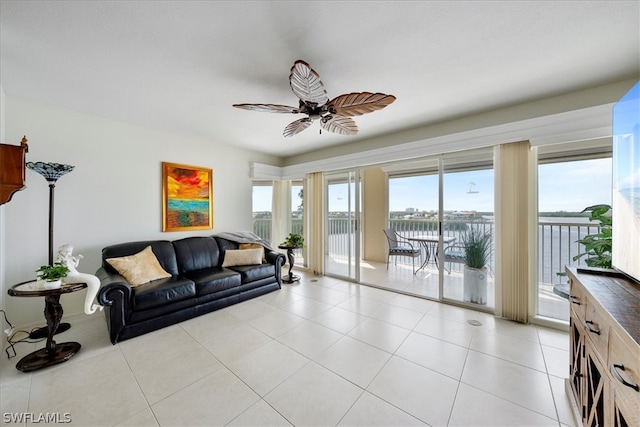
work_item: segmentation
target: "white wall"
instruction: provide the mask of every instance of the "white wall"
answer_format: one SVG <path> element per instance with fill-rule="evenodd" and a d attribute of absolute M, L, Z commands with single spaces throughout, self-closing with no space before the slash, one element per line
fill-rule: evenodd
<path fill-rule="evenodd" d="M 59 179 L 55 189 L 54 257 L 58 247 L 67 242 L 75 247 L 74 254 L 85 255 L 77 270 L 93 274 L 100 265 L 100 250 L 106 245 L 134 240 L 161 239 L 173 240 L 193 235 L 209 235 L 222 231 L 252 229 L 252 186 L 248 165 L 253 161 L 277 164 L 276 158 L 224 145 L 221 141 L 206 140 L 188 135 L 171 134 L 59 108 L 35 103 L 17 97 L 5 96 L 6 141 L 19 141 L 25 134 L 30 142 L 26 161 L 42 161 L 75 165 L 75 170 Z M 6 251 L 0 269 L 5 277 L 2 293 L 14 284 L 33 279 L 37 268 L 48 261 L 48 185 L 44 178 L 35 172 L 27 169 L 27 188 L 15 194 L 11 202 L 4 206 L 4 231 L 1 237 Z M 212 168 L 214 176 L 214 230 L 162 233 L 161 189 L 162 161 Z M 5 297 L 6 311 L 12 323 L 19 325 L 43 323 L 43 298 Z M 62 302 L 66 314 L 81 313 L 85 292 L 63 295 Z"/>
<path fill-rule="evenodd" d="M 0 205 L 0 309 L 5 310 L 5 295 L 6 293 L 5 289 L 6 277 L 4 265 L 5 265 L 5 238 L 4 215 L 5 205 Z M 5 92 L 0 84 L 0 142 L 6 142 L 5 135 Z M 4 323 L 4 317 L 0 321 L 0 330 L 3 330 L 9 326 Z M 3 336 L 1 332 L 0 331 L 0 336 Z"/>

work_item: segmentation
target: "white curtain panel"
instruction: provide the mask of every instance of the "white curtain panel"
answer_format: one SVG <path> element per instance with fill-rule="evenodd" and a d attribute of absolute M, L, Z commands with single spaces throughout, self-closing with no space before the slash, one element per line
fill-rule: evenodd
<path fill-rule="evenodd" d="M 535 253 L 530 252 L 530 231 L 531 201 L 535 195 L 531 193 L 529 168 L 531 152 L 529 140 L 499 145 L 496 149 L 494 162 L 495 174 L 495 183 L 496 261 L 497 265 L 496 280 L 496 314 L 505 318 L 524 323 L 528 323 L 530 268 L 530 259 Z"/>

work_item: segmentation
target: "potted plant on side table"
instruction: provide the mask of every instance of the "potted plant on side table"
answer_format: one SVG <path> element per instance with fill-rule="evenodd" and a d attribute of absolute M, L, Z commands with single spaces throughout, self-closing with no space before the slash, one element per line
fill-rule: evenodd
<path fill-rule="evenodd" d="M 55 262 L 52 266 L 48 265 L 41 266 L 37 271 L 36 269 L 37 276 L 37 280 L 43 284 L 44 288 L 49 289 L 55 289 L 60 287 L 62 278 L 66 277 L 69 272 L 69 268 L 65 265 L 59 262 Z"/>
<path fill-rule="evenodd" d="M 490 234 L 472 226 L 472 227 L 461 235 L 461 242 L 464 248 L 464 257 L 465 261 L 463 281 L 463 300 L 467 302 L 483 305 L 487 303 L 487 265 L 489 262 L 492 249 L 492 240 Z"/>
<path fill-rule="evenodd" d="M 287 246 L 297 248 L 303 247 L 304 243 L 304 239 L 302 235 L 298 233 L 290 233 L 285 239 L 283 243 L 284 246 Z"/>
<path fill-rule="evenodd" d="M 299 280 L 301 278 L 293 274 L 292 271 L 294 264 L 294 255 L 293 251 L 304 246 L 304 239 L 302 235 L 298 233 L 290 233 L 285 239 L 283 243 L 278 246 L 278 248 L 283 249 L 287 251 L 287 257 L 289 264 L 289 269 L 288 276 L 283 277 L 283 281 L 286 283 L 292 283 Z"/>

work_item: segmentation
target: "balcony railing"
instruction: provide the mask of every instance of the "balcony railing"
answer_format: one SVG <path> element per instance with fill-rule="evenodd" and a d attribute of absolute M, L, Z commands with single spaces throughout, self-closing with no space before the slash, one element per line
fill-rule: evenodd
<path fill-rule="evenodd" d="M 272 241 L 272 222 L 271 218 L 265 218 L 255 219 L 254 217 L 253 224 L 253 232 L 257 235 L 261 237 L 261 238 L 270 242 Z"/>
<path fill-rule="evenodd" d="M 272 242 L 272 229 L 271 225 L 272 221 L 271 218 L 263 218 L 255 219 L 254 217 L 253 224 L 253 232 L 262 238 L 266 240 L 271 242 L 275 245 L 281 242 Z M 291 221 L 291 231 L 289 232 L 303 234 L 303 220 L 300 218 L 293 218 Z"/>
<path fill-rule="evenodd" d="M 581 265 L 581 260 L 573 261 L 573 257 L 579 254 L 583 249 L 577 241 L 587 235 L 598 233 L 599 226 L 586 222 L 562 221 L 559 217 L 558 220 L 548 221 L 541 220 L 538 225 L 538 278 L 540 285 L 551 285 L 561 281 L 557 276 L 558 272 L 563 272 L 565 265 Z M 345 238 L 340 238 L 353 233 L 354 222 L 346 218 L 330 218 L 328 222 L 329 234 L 328 251 L 332 256 L 348 256 L 350 241 Z M 390 228 L 397 230 L 402 236 L 411 237 L 419 235 L 437 235 L 438 222 L 434 220 L 420 219 L 392 219 L 389 224 Z M 495 236 L 493 221 L 487 220 L 474 221 L 456 220 L 448 220 L 443 223 L 443 235 L 455 237 L 458 241 L 460 234 L 472 225 L 481 227 L 483 231 L 488 232 L 491 236 Z M 271 219 L 254 219 L 254 232 L 262 238 L 271 241 Z M 302 219 L 294 218 L 292 222 L 292 232 L 302 233 Z M 493 251 L 489 265 L 490 271 L 495 272 L 495 251 Z M 462 271 L 462 264 L 451 264 L 452 271 Z M 407 264 L 412 261 L 407 259 Z"/>
<path fill-rule="evenodd" d="M 494 222 L 489 220 L 480 219 L 471 221 L 467 220 L 445 220 L 443 223 L 443 237 L 453 237 L 454 239 L 451 244 L 460 243 L 461 234 L 473 227 L 477 227 L 483 233 L 489 234 L 492 239 L 492 249 L 488 267 L 490 272 L 495 272 L 495 252 L 493 249 L 495 243 L 493 240 L 494 234 Z M 395 230 L 401 235 L 409 238 L 421 235 L 427 235 L 438 236 L 438 221 L 431 219 L 391 219 L 389 223 L 389 227 Z M 461 272 L 464 266 L 459 263 L 447 263 L 447 269 L 453 272 Z M 446 250 L 447 243 L 443 246 Z M 408 260 L 406 262 L 410 263 L 412 261 Z"/>
<path fill-rule="evenodd" d="M 599 225 L 586 222 L 563 222 L 555 221 L 540 221 L 538 225 L 538 256 L 539 260 L 538 267 L 538 276 L 540 284 L 552 284 L 561 282 L 557 277 L 558 273 L 563 272 L 566 265 L 575 266 L 583 265 L 583 258 L 573 261 L 573 257 L 585 251 L 584 247 L 577 241 L 583 238 L 587 235 L 599 233 Z"/>

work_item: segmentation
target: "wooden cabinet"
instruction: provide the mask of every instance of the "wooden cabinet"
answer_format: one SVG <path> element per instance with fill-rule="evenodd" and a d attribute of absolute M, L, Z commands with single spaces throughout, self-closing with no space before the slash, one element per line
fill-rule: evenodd
<path fill-rule="evenodd" d="M 4 204 L 10 200 L 14 193 L 25 187 L 25 159 L 28 149 L 26 136 L 22 138 L 21 145 L 0 144 L 0 204 Z"/>
<path fill-rule="evenodd" d="M 592 346 L 585 346 L 585 362 L 584 366 L 585 370 L 584 378 L 585 382 L 583 401 L 584 410 L 583 421 L 583 425 L 590 427 L 595 427 L 608 425 L 604 422 L 607 417 L 607 404 L 605 399 L 609 397 L 608 382 L 606 376 L 606 372 L 600 360 L 596 355 Z"/>
<path fill-rule="evenodd" d="M 570 366 L 569 389 L 577 409 L 576 418 L 581 421 L 583 426 L 593 427 L 613 426 L 617 427 L 632 426 L 640 426 L 640 389 L 638 385 L 640 378 L 640 314 L 637 309 L 640 305 L 640 285 L 625 278 L 605 275 L 600 271 L 586 272 L 573 269 L 566 269 L 570 279 Z"/>
<path fill-rule="evenodd" d="M 640 426 L 640 347 L 636 346 L 632 346 L 616 332 L 612 331 L 609 343 L 609 353 L 608 357 L 609 371 L 614 380 L 613 401 L 613 415 L 614 419 L 612 425 L 621 427 L 626 426 Z M 640 316 L 640 313 L 636 312 L 636 316 Z"/>
<path fill-rule="evenodd" d="M 577 322 L 576 316 L 570 316 L 570 374 L 569 381 L 573 395 L 575 396 L 575 403 L 583 402 L 584 398 L 584 373 L 586 372 L 584 360 L 585 356 L 584 334 L 582 324 Z M 583 418 L 583 406 L 578 407 L 580 412 L 579 417 Z"/>

